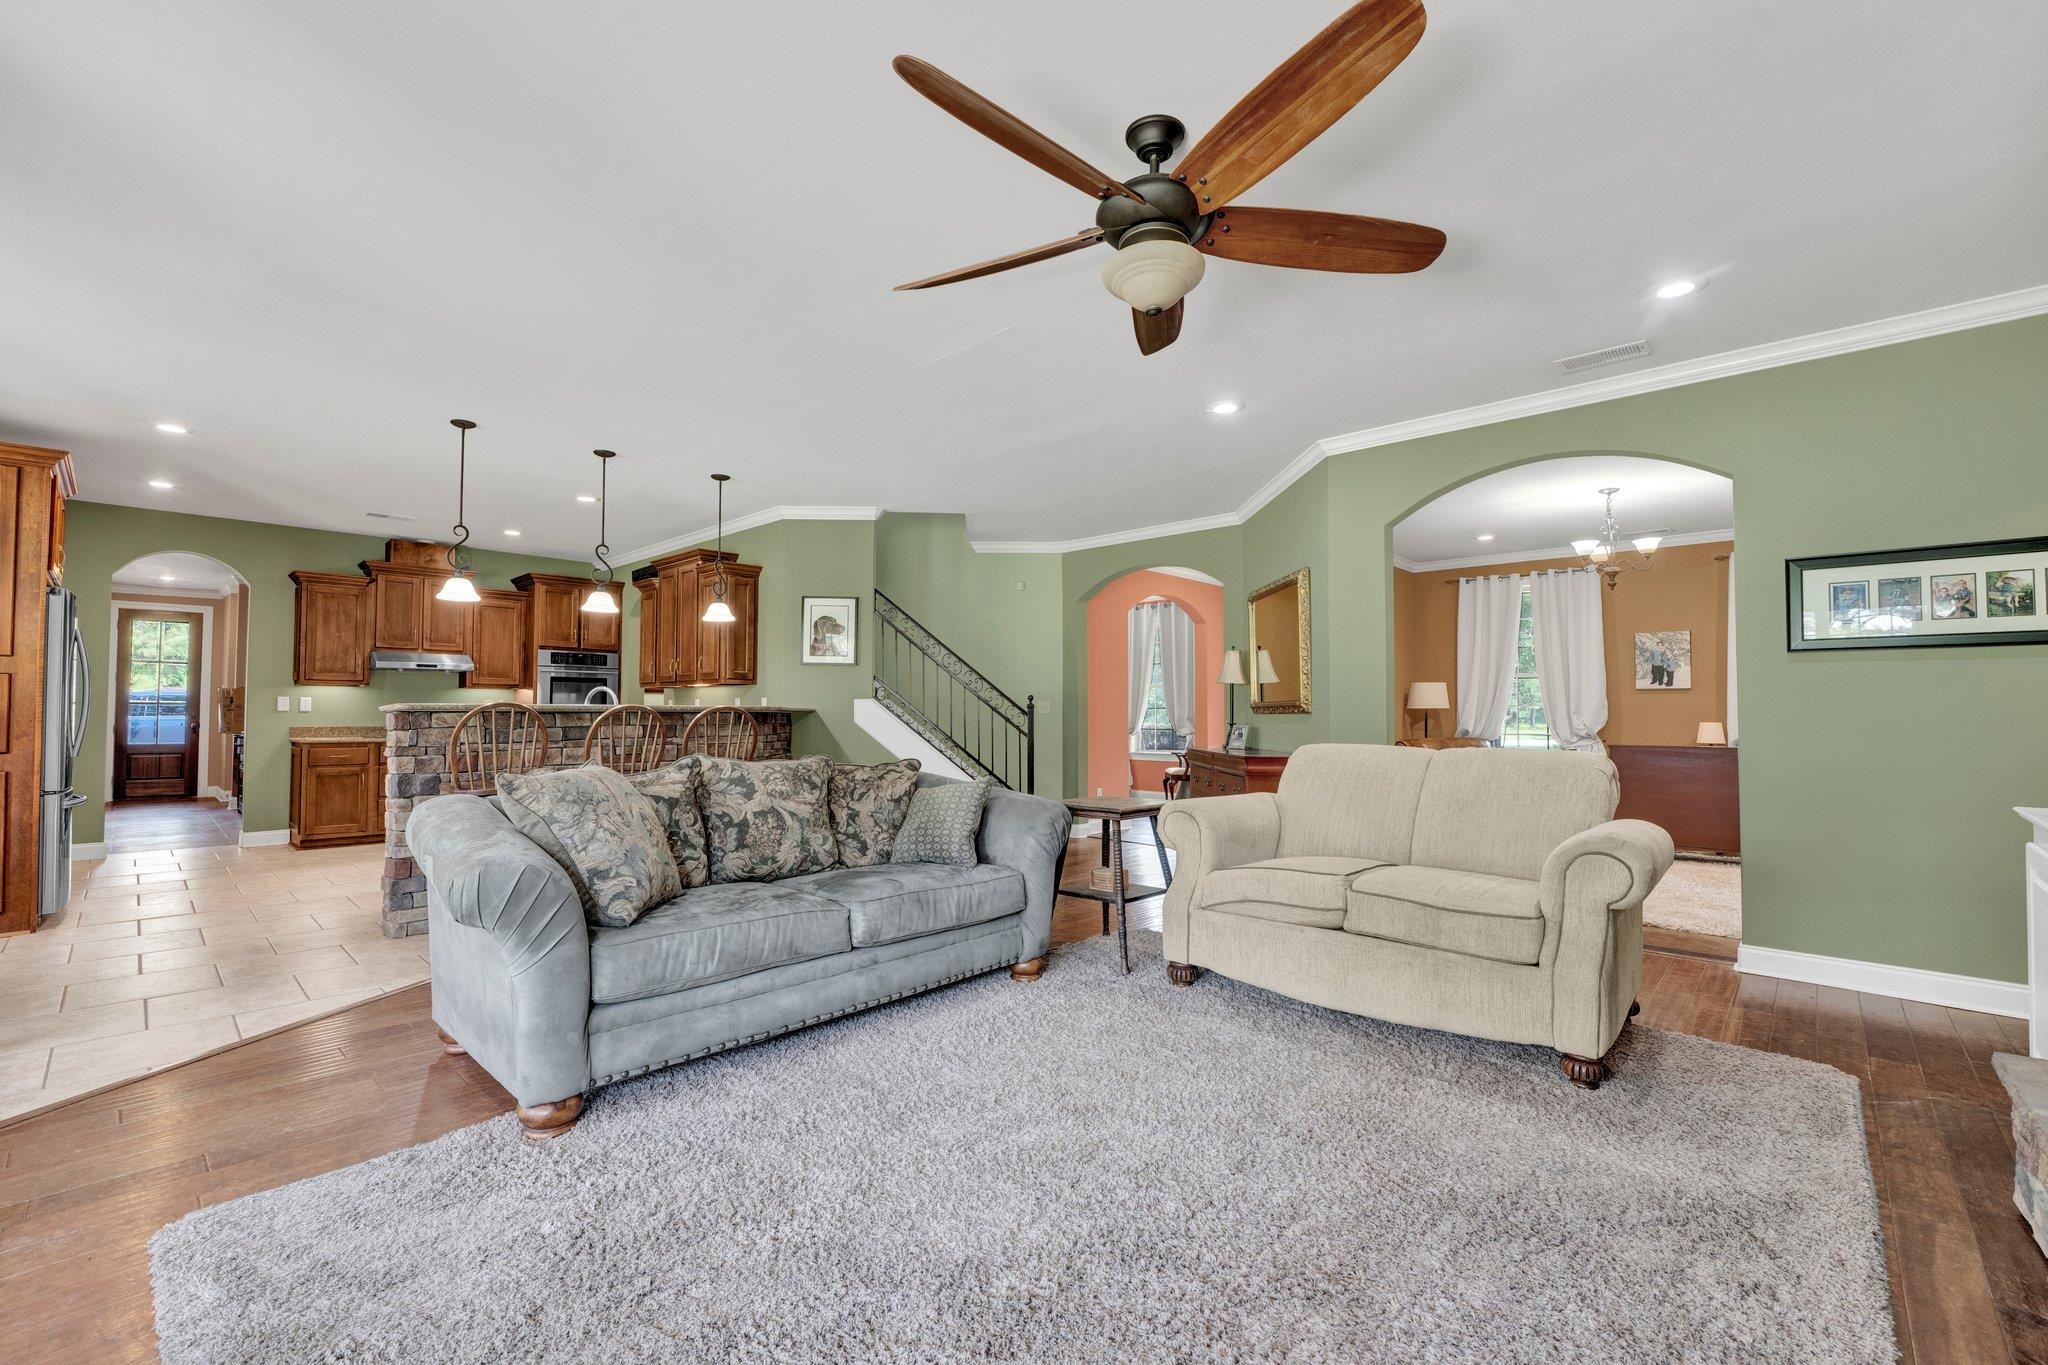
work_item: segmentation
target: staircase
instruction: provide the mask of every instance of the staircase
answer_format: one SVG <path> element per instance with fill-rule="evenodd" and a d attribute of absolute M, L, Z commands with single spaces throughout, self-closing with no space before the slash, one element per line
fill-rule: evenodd
<path fill-rule="evenodd" d="M 1006 787 L 1031 793 L 1035 787 L 1035 696 L 1018 703 L 878 589 L 874 595 L 877 628 L 873 703 L 856 703 L 856 721 L 894 754 L 924 758 L 926 769 L 972 777 L 987 776 Z"/>

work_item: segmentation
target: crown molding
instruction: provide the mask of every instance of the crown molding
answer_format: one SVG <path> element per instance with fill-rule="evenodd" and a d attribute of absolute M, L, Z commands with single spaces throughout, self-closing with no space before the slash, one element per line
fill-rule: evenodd
<path fill-rule="evenodd" d="M 786 520 L 807 521 L 876 521 L 882 516 L 884 509 L 874 506 L 801 506 L 783 505 L 728 519 L 724 522 L 724 531 L 738 532 Z M 718 527 L 713 525 L 624 552 L 616 557 L 621 564 L 654 558 L 712 540 L 718 533 Z"/>
<path fill-rule="evenodd" d="M 1221 514 L 1066 541 L 970 541 L 971 548 L 979 553 L 1042 554 L 1060 554 L 1143 540 L 1158 539 L 1177 535 L 1241 525 L 1243 518 L 1233 513 Z"/>
<path fill-rule="evenodd" d="M 1769 343 L 1319 439 L 1281 468 L 1231 513 L 1067 541 L 1019 542 L 972 542 L 979 552 L 1064 553 L 1161 537 L 1190 531 L 1242 524 L 1330 456 L 1520 419 L 1662 390 L 2040 315 L 2048 312 L 2048 284 Z"/>
<path fill-rule="evenodd" d="M 1392 559 L 1394 567 L 1409 572 L 1431 572 L 1445 570 L 1485 567 L 1502 564 L 1551 559 L 1580 560 L 1578 553 L 1568 546 L 1541 548 L 1524 552 L 1491 552 L 1484 555 L 1427 561 L 1413 561 L 1397 554 Z M 1668 534 L 1661 537 L 1660 550 L 1672 547 L 1735 541 L 1735 532 L 1731 528 L 1689 533 Z"/>

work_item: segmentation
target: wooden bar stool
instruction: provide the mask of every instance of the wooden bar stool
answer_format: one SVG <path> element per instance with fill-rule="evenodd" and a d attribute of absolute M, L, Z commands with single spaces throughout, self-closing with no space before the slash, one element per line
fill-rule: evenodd
<path fill-rule="evenodd" d="M 475 707 L 460 719 L 451 733 L 447 754 L 448 789 L 487 795 L 494 793 L 499 775 L 529 772 L 544 765 L 552 734 L 544 717 L 531 707 L 515 702 L 497 702 Z"/>
<path fill-rule="evenodd" d="M 750 761 L 757 756 L 759 745 L 758 725 L 750 713 L 737 706 L 721 706 L 708 709 L 695 716 L 684 730 L 680 747 L 683 754 L 699 754 L 711 757 Z"/>
<path fill-rule="evenodd" d="M 669 723 L 661 713 L 647 706 L 620 704 L 607 709 L 593 721 L 582 750 L 582 763 L 596 762 L 625 774 L 647 772 L 664 762 L 669 736 Z"/>

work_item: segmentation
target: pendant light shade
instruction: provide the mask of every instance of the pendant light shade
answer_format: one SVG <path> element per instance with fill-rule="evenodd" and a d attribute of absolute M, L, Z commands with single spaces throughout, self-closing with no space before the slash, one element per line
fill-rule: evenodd
<path fill-rule="evenodd" d="M 454 538 L 447 553 L 451 574 L 441 585 L 436 595 L 437 600 L 460 603 L 474 603 L 480 601 L 471 573 L 472 558 L 466 548 L 469 530 L 465 522 L 466 484 L 466 435 L 476 424 L 468 419 L 451 419 L 451 424 L 459 431 L 458 496 L 458 516 L 452 530 Z"/>
<path fill-rule="evenodd" d="M 614 451 L 599 449 L 592 452 L 600 461 L 600 538 L 594 549 L 593 586 L 581 605 L 581 611 L 594 614 L 618 615 L 621 608 L 609 587 L 614 577 L 614 571 L 608 560 L 607 527 L 608 505 L 608 464 L 616 456 Z"/>
<path fill-rule="evenodd" d="M 724 474 L 713 474 L 712 478 L 718 489 L 717 552 L 716 569 L 713 584 L 713 599 L 702 615 L 702 621 L 719 624 L 730 623 L 737 619 L 726 599 L 727 583 L 724 572 L 724 563 L 722 547 L 722 509 L 723 485 L 731 476 Z"/>

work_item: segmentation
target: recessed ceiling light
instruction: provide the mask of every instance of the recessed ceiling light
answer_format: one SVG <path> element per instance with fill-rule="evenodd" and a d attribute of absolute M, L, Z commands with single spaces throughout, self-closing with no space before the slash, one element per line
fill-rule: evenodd
<path fill-rule="evenodd" d="M 1655 294 L 1657 298 L 1667 300 L 1677 299 L 1694 293 L 1699 287 L 1698 282 L 1691 279 L 1679 278 L 1666 281 L 1656 287 Z"/>
<path fill-rule="evenodd" d="M 170 481 L 162 479 L 153 479 L 148 481 L 150 487 L 162 490 L 168 490 L 172 489 L 176 486 Z"/>
<path fill-rule="evenodd" d="M 155 424 L 155 429 L 166 434 L 189 434 L 189 428 L 181 424 L 170 422 L 159 422 Z"/>
<path fill-rule="evenodd" d="M 519 537 L 522 533 L 519 529 L 508 528 L 502 533 L 506 536 L 511 537 Z"/>
<path fill-rule="evenodd" d="M 593 495 L 576 495 L 576 500 L 580 503 L 587 503 L 585 504 L 595 503 L 598 499 Z"/>
<path fill-rule="evenodd" d="M 169 582 L 175 581 L 175 575 L 168 573 L 163 573 L 158 576 L 160 581 Z"/>
<path fill-rule="evenodd" d="M 1242 404 L 1234 400 L 1219 400 L 1208 405 L 1206 411 L 1213 415 L 1229 415 L 1234 414 L 1242 410 Z"/>
<path fill-rule="evenodd" d="M 1479 534 L 1476 539 L 1481 542 L 1489 542 L 1495 539 L 1494 533 Z"/>

